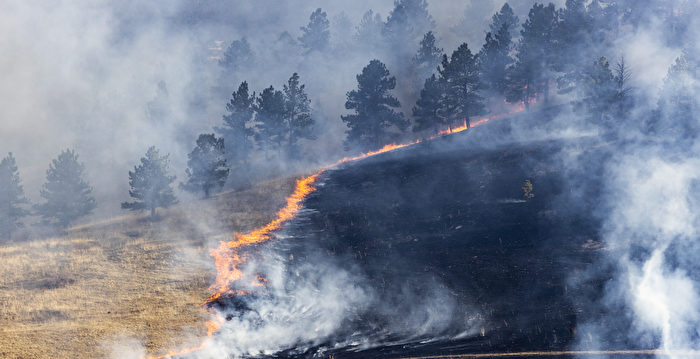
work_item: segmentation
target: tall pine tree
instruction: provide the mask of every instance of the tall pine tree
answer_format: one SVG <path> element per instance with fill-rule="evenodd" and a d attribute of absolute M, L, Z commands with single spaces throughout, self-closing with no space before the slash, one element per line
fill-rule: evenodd
<path fill-rule="evenodd" d="M 92 194 L 92 189 L 83 178 L 84 172 L 84 165 L 78 161 L 78 155 L 72 150 L 67 149 L 59 154 L 57 158 L 53 160 L 46 173 L 46 181 L 39 194 L 45 201 L 35 206 L 36 211 L 47 223 L 55 223 L 65 228 L 79 218 L 89 214 L 96 208 L 96 202 Z"/>
<path fill-rule="evenodd" d="M 122 202 L 121 208 L 134 211 L 139 210 L 150 210 L 151 219 L 155 219 L 157 207 L 166 208 L 178 203 L 171 185 L 174 182 L 176 177 L 169 174 L 169 155 L 161 156 L 156 148 L 152 146 L 147 151 L 145 156 L 140 159 L 141 164 L 134 167 L 134 171 L 129 171 L 129 184 L 130 186 L 129 195 L 136 200 L 132 202 Z"/>
<path fill-rule="evenodd" d="M 227 113 L 223 117 L 224 126 L 220 127 L 214 127 L 215 131 L 222 136 L 226 144 L 226 159 L 228 164 L 232 166 L 239 166 L 247 164 L 248 158 L 253 145 L 251 141 L 253 130 L 249 124 L 253 121 L 255 93 L 249 94 L 248 84 L 244 81 L 239 86 L 237 91 L 232 94 L 232 98 L 226 106 Z"/>
<path fill-rule="evenodd" d="M 233 41 L 224 52 L 218 63 L 227 71 L 236 71 L 250 66 L 254 60 L 254 55 L 250 45 L 246 38 L 241 38 L 243 39 Z"/>
<path fill-rule="evenodd" d="M 402 114 L 393 109 L 401 107 L 398 99 L 389 93 L 396 85 L 396 79 L 389 72 L 383 63 L 375 59 L 368 64 L 357 77 L 358 86 L 356 90 L 348 91 L 345 108 L 356 113 L 340 116 L 349 128 L 346 141 L 346 148 L 353 144 L 359 145 L 364 150 L 379 149 L 390 137 L 387 128 L 393 127 L 403 130 L 409 125 Z"/>
<path fill-rule="evenodd" d="M 256 138 L 265 152 L 266 158 L 269 158 L 269 151 L 276 151 L 281 155 L 282 146 L 285 141 L 287 130 L 285 125 L 286 105 L 284 94 L 270 86 L 262 91 L 256 99 L 255 109 L 257 113 L 255 125 L 256 133 Z"/>
<path fill-rule="evenodd" d="M 218 138 L 213 134 L 200 134 L 196 142 L 196 147 L 188 155 L 188 167 L 186 170 L 187 181 L 181 184 L 181 188 L 194 193 L 203 192 L 206 199 L 210 196 L 212 189 L 222 188 L 226 182 L 229 172 L 225 156 L 225 143 L 223 138 Z"/>
<path fill-rule="evenodd" d="M 305 85 L 300 83 L 298 74 L 294 73 L 283 87 L 283 91 L 285 100 L 285 122 L 287 129 L 287 141 L 290 153 L 296 151 L 296 147 L 298 139 L 313 139 L 314 135 L 312 129 L 314 121 L 311 115 L 310 100 L 305 91 Z"/>
<path fill-rule="evenodd" d="M 513 60 L 510 56 L 512 45 L 509 28 L 504 23 L 495 35 L 490 32 L 486 35 L 485 42 L 478 56 L 478 62 L 481 80 L 486 84 L 490 90 L 497 94 L 504 95 L 508 84 L 507 72 L 512 65 Z"/>
<path fill-rule="evenodd" d="M 328 47 L 330 38 L 329 23 L 326 12 L 322 11 L 322 8 L 318 8 L 310 15 L 309 22 L 306 26 L 299 28 L 302 30 L 302 34 L 299 38 L 301 45 L 305 48 L 307 52 L 318 51 L 323 51 Z"/>
<path fill-rule="evenodd" d="M 15 159 L 12 153 L 8 153 L 8 155 L 0 161 L 0 238 L 5 238 L 9 239 L 15 229 L 21 227 L 20 219 L 29 213 L 23 206 L 29 203 L 25 197 L 24 193 Z"/>
<path fill-rule="evenodd" d="M 413 64 L 416 68 L 418 77 L 421 81 L 434 73 L 440 62 L 443 53 L 443 49 L 437 47 L 436 39 L 432 31 L 428 31 L 424 36 L 420 43 L 419 50 L 412 60 Z"/>
<path fill-rule="evenodd" d="M 443 121 L 450 126 L 464 122 L 469 127 L 471 117 L 480 115 L 485 113 L 485 109 L 480 92 L 484 87 L 479 77 L 479 70 L 476 57 L 470 51 L 467 44 L 465 42 L 456 49 L 449 58 L 444 54 L 442 63 L 439 69 L 440 77 L 444 91 L 444 95 L 441 99 L 439 116 L 443 117 Z"/>
<path fill-rule="evenodd" d="M 553 4 L 545 5 L 535 3 L 529 12 L 528 18 L 522 27 L 520 40 L 517 47 L 518 51 L 515 64 L 509 74 L 507 96 L 508 101 L 512 102 L 523 101 L 527 109 L 532 100 L 542 96 L 546 102 L 549 94 L 550 82 L 554 76 L 556 64 L 556 33 L 558 21 L 558 15 Z"/>
<path fill-rule="evenodd" d="M 437 133 L 440 127 L 447 126 L 447 121 L 445 117 L 438 116 L 444 92 L 441 81 L 434 74 L 426 80 L 423 88 L 421 91 L 420 96 L 412 110 L 414 120 L 413 131 L 418 132 L 430 129 Z"/>

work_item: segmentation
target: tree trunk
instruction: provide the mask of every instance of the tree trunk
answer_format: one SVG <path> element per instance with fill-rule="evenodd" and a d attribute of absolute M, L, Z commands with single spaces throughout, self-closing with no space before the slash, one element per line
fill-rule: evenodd
<path fill-rule="evenodd" d="M 152 206 L 150 212 L 150 217 L 152 221 L 155 218 L 156 214 L 156 207 L 154 206 Z"/>

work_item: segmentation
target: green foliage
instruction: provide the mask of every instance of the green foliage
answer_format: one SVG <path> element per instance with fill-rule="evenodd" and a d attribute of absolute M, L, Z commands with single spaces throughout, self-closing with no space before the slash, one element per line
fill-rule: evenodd
<path fill-rule="evenodd" d="M 409 125 L 402 114 L 393 109 L 400 107 L 400 101 L 388 92 L 396 87 L 396 79 L 389 72 L 383 63 L 375 59 L 368 64 L 357 77 L 358 88 L 347 93 L 347 100 L 344 107 L 349 110 L 354 110 L 355 113 L 341 116 L 342 121 L 349 127 L 346 142 L 346 149 L 352 144 L 356 144 L 367 150 L 380 148 L 390 138 L 387 128 L 393 127 L 403 130 Z"/>
<path fill-rule="evenodd" d="M 553 4 L 546 6 L 539 4 L 534 4 L 530 10 L 526 22 L 522 25 L 521 36 L 517 47 L 518 51 L 515 64 L 509 74 L 507 94 L 508 101 L 512 102 L 523 101 L 528 109 L 532 99 L 542 96 L 546 101 L 549 90 L 549 82 L 553 77 L 556 64 L 556 45 L 557 37 L 556 32 L 558 24 L 558 14 Z"/>
<path fill-rule="evenodd" d="M 275 90 L 272 85 L 262 91 L 256 99 L 255 109 L 257 113 L 255 127 L 256 131 L 255 135 L 261 146 L 265 151 L 267 158 L 269 155 L 269 151 L 277 151 L 281 153 L 282 145 L 285 140 L 285 136 L 287 133 L 285 126 L 286 106 L 284 95 L 281 91 Z"/>
<path fill-rule="evenodd" d="M 24 193 L 15 159 L 10 152 L 8 155 L 0 161 L 0 233 L 3 237 L 10 238 L 13 230 L 22 226 L 20 219 L 28 214 L 27 210 L 22 207 L 28 203 L 28 200 L 24 197 Z"/>
<path fill-rule="evenodd" d="M 227 113 L 223 117 L 224 126 L 220 127 L 214 127 L 215 131 L 222 136 L 226 144 L 226 159 L 228 164 L 241 166 L 246 164 L 253 145 L 251 141 L 251 136 L 253 136 L 253 130 L 248 124 L 252 122 L 254 111 L 254 107 L 255 93 L 249 95 L 248 84 L 244 81 L 239 86 L 238 90 L 232 94 L 232 98 L 226 106 Z"/>
<path fill-rule="evenodd" d="M 305 91 L 305 85 L 300 83 L 298 74 L 294 73 L 283 87 L 285 103 L 285 124 L 287 128 L 287 139 L 289 150 L 292 151 L 296 150 L 297 140 L 301 138 L 306 139 L 315 139 L 312 129 L 314 121 L 311 115 L 310 100 Z"/>
<path fill-rule="evenodd" d="M 225 147 L 223 138 L 218 138 L 213 134 L 200 134 L 196 142 L 196 146 L 188 156 L 188 167 L 186 170 L 187 181 L 181 184 L 182 189 L 192 192 L 198 192 L 203 191 L 205 198 L 209 198 L 212 188 L 223 188 L 229 173 L 229 169 L 225 157 Z"/>
<path fill-rule="evenodd" d="M 421 91 L 420 96 L 412 110 L 412 113 L 415 120 L 412 131 L 417 132 L 431 129 L 436 133 L 441 125 L 447 125 L 445 118 L 438 116 L 441 106 L 442 97 L 444 92 L 441 81 L 434 74 L 426 80 L 423 88 Z"/>
<path fill-rule="evenodd" d="M 150 210 L 152 219 L 156 214 L 156 207 L 166 208 L 178 203 L 171 185 L 177 177 L 169 175 L 169 155 L 161 156 L 155 146 L 151 146 L 146 152 L 146 156 L 141 158 L 141 164 L 134 167 L 134 171 L 129 171 L 129 184 L 130 186 L 129 195 L 136 200 L 132 202 L 122 202 L 121 208 L 135 211 L 138 210 Z"/>
<path fill-rule="evenodd" d="M 35 206 L 36 211 L 46 222 L 53 223 L 66 227 L 79 218 L 89 214 L 96 208 L 96 202 L 92 195 L 92 189 L 83 178 L 84 165 L 78 161 L 78 155 L 72 150 L 67 149 L 59 154 L 57 158 L 53 160 L 46 173 L 46 182 L 43 186 L 40 193 L 45 202 Z"/>
<path fill-rule="evenodd" d="M 483 99 L 479 93 L 484 87 L 479 77 L 479 69 L 475 56 L 473 56 L 466 43 L 464 43 L 448 57 L 444 54 L 441 66 L 438 70 L 440 74 L 440 80 L 445 93 L 441 98 L 439 115 L 444 117 L 444 122 L 451 126 L 455 124 L 460 124 L 464 121 L 469 125 L 470 117 L 480 115 L 485 113 Z"/>
<path fill-rule="evenodd" d="M 299 38 L 299 40 L 302 45 L 308 52 L 325 50 L 328 46 L 330 37 L 329 24 L 326 13 L 321 8 L 317 8 L 310 16 L 307 26 L 299 28 L 302 30 L 302 34 Z"/>

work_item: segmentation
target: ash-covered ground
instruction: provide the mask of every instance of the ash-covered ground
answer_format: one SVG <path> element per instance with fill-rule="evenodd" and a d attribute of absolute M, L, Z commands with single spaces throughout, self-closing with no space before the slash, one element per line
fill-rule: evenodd
<path fill-rule="evenodd" d="M 579 324 L 603 318 L 622 326 L 628 319 L 599 304 L 614 270 L 606 270 L 605 249 L 599 237 L 602 185 L 594 179 L 599 178 L 612 143 L 600 136 L 526 141 L 499 141 L 497 137 L 509 128 L 509 120 L 347 164 L 323 173 L 316 190 L 304 203 L 305 209 L 272 241 L 251 252 L 273 254 L 285 273 L 269 279 L 287 282 L 266 294 L 238 299 L 228 319 L 249 311 L 255 312 L 259 326 L 280 318 L 258 302 L 280 303 L 273 296 L 319 296 L 317 301 L 296 299 L 290 311 L 309 312 L 309 331 L 320 331 L 320 335 L 303 334 L 294 346 L 268 356 L 288 357 L 382 358 L 445 354 L 567 350 L 595 346 L 601 349 L 649 349 L 610 334 L 602 347 Z M 534 198 L 524 199 L 522 185 L 527 179 L 532 182 Z M 338 284 L 323 284 L 325 278 L 338 272 L 344 273 Z M 332 311 L 333 329 L 326 329 L 324 311 Z M 280 322 L 295 320 L 287 314 Z"/>

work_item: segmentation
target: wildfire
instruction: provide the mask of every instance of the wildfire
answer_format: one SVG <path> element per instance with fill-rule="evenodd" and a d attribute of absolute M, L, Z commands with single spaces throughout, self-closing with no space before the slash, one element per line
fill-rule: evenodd
<path fill-rule="evenodd" d="M 406 147 L 437 138 L 464 131 L 472 127 L 478 126 L 491 120 L 504 117 L 525 110 L 522 106 L 509 113 L 482 118 L 470 123 L 465 119 L 463 125 L 440 131 L 435 135 L 427 138 L 399 144 L 395 143 L 388 144 L 377 150 L 368 152 L 352 157 L 346 157 L 332 164 L 323 167 L 312 175 L 298 179 L 294 191 L 286 200 L 286 205 L 276 213 L 275 219 L 264 226 L 245 234 L 235 234 L 234 239 L 230 241 L 221 241 L 218 247 L 210 251 L 210 255 L 214 258 L 217 272 L 216 280 L 210 287 L 212 295 L 202 304 L 215 319 L 210 320 L 206 323 L 207 331 L 207 337 L 212 337 L 221 327 L 226 320 L 207 305 L 216 301 L 226 294 L 234 296 L 250 294 L 247 291 L 233 288 L 233 284 L 241 280 L 243 276 L 241 268 L 247 257 L 239 251 L 241 248 L 267 241 L 272 238 L 271 233 L 282 228 L 284 223 L 294 218 L 302 207 L 302 203 L 308 195 L 316 190 L 315 184 L 321 174 L 329 169 L 345 163 L 362 159 Z M 195 352 L 204 349 L 209 342 L 204 340 L 200 346 L 182 349 L 176 352 L 171 350 L 166 354 L 159 356 L 149 356 L 145 359 L 163 359 Z M 267 279 L 258 274 L 257 277 L 248 284 L 252 287 L 264 287 Z"/>

